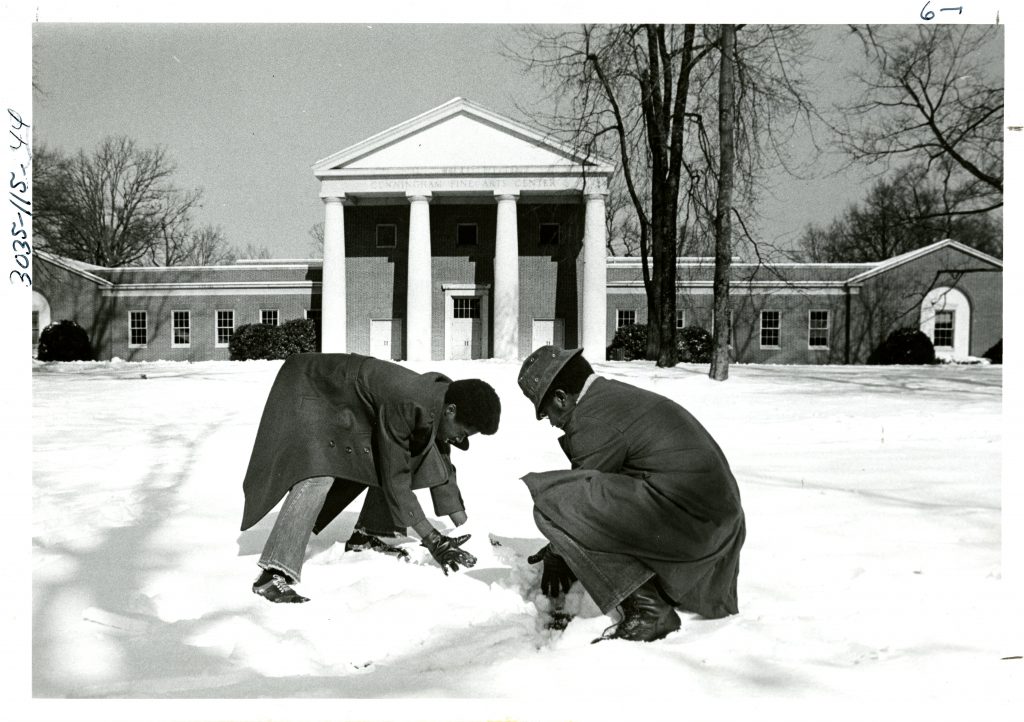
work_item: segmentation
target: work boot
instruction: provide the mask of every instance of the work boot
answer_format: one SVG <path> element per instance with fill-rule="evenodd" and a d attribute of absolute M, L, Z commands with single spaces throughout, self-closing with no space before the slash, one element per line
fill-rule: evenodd
<path fill-rule="evenodd" d="M 658 640 L 679 629 L 681 622 L 673 607 L 661 594 L 654 577 L 643 584 L 625 599 L 621 605 L 623 617 L 609 635 L 608 631 L 592 643 L 610 639 L 619 639 L 648 642 Z"/>
<path fill-rule="evenodd" d="M 409 561 L 409 554 L 405 549 L 387 544 L 375 536 L 368 534 L 357 529 L 353 531 L 352 535 L 345 545 L 345 551 L 360 551 L 369 550 L 392 556 L 404 561 Z"/>
<path fill-rule="evenodd" d="M 290 585 L 286 577 L 279 571 L 272 569 L 264 569 L 251 588 L 254 593 L 274 603 L 301 603 L 309 601 L 309 598 L 299 595 Z"/>

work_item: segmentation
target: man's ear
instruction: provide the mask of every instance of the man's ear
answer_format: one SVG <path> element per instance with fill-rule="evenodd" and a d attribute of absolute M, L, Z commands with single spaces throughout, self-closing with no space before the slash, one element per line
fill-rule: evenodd
<path fill-rule="evenodd" d="M 564 390 L 560 389 L 556 389 L 553 394 L 553 398 L 559 406 L 560 408 L 564 408 L 567 402 L 567 394 Z"/>
<path fill-rule="evenodd" d="M 444 411 L 445 414 L 450 414 L 454 417 L 456 415 L 457 409 L 456 404 L 450 403 L 445 406 Z"/>

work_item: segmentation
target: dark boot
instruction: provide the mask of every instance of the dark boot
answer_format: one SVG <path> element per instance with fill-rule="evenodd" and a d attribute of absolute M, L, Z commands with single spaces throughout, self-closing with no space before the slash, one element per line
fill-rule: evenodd
<path fill-rule="evenodd" d="M 609 639 L 650 642 L 664 637 L 680 628 L 681 622 L 673 607 L 659 592 L 656 580 L 652 578 L 643 584 L 625 599 L 621 604 L 623 617 L 610 634 L 607 633 L 593 642 Z"/>
<path fill-rule="evenodd" d="M 409 561 L 409 553 L 400 547 L 392 546 L 382 541 L 375 536 L 366 533 L 356 529 L 353 532 L 350 538 L 345 545 L 345 551 L 360 551 L 369 550 L 392 556 L 404 561 Z"/>
<path fill-rule="evenodd" d="M 275 569 L 264 569 L 254 583 L 252 589 L 254 593 L 274 603 L 302 603 L 310 600 L 306 597 L 299 595 L 292 587 L 284 574 Z"/>

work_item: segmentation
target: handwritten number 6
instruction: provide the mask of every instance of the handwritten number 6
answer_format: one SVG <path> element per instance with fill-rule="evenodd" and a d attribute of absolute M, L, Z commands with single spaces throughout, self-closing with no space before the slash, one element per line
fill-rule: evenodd
<path fill-rule="evenodd" d="M 930 3 L 930 0 L 928 0 L 922 8 L 920 15 L 921 18 L 926 21 L 929 21 L 933 19 L 935 15 L 934 11 L 928 10 L 926 13 L 926 9 Z"/>
<path fill-rule="evenodd" d="M 25 285 L 30 286 L 32 285 L 32 283 L 30 275 L 19 271 L 15 270 L 10 272 L 9 277 L 9 281 L 13 284 L 13 276 L 17 275 Z"/>

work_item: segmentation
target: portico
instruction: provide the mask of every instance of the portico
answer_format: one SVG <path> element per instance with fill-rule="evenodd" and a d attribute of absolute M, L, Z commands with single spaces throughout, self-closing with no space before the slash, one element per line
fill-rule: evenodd
<path fill-rule="evenodd" d="M 404 358 L 415 361 L 460 357 L 468 347 L 470 357 L 522 358 L 531 351 L 531 318 L 573 314 L 565 323 L 592 358 L 603 358 L 605 342 L 606 284 L 604 199 L 612 164 L 582 157 L 570 148 L 459 97 L 441 106 L 320 161 L 314 167 L 325 209 L 324 254 L 322 285 L 322 349 L 326 352 L 354 351 L 370 320 L 351 307 L 356 298 L 372 314 L 390 314 L 404 331 Z"/>

